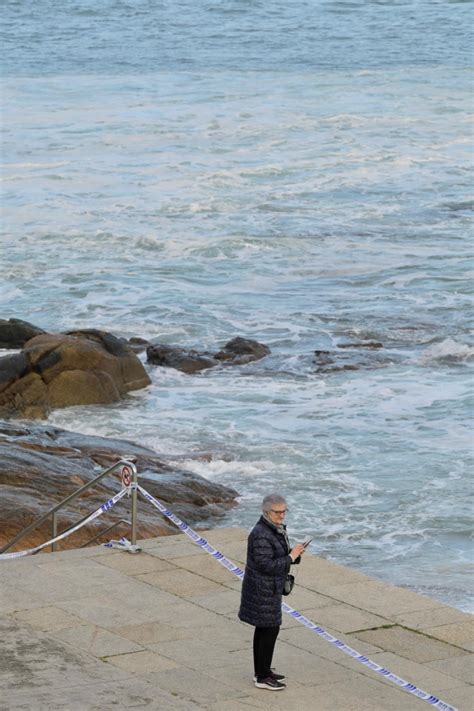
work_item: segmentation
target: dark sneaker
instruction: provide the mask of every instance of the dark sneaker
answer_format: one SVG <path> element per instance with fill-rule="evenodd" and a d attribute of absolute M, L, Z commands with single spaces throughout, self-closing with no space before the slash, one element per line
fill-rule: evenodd
<path fill-rule="evenodd" d="M 259 680 L 255 681 L 255 687 L 259 688 L 271 690 L 282 690 L 286 688 L 286 685 L 274 679 L 270 675 L 260 681 Z"/>
<path fill-rule="evenodd" d="M 268 676 L 272 678 L 277 681 L 281 681 L 285 679 L 285 675 L 279 674 L 274 673 L 273 670 L 271 670 Z M 255 681 L 257 680 L 257 676 L 255 675 L 253 678 L 254 682 Z"/>

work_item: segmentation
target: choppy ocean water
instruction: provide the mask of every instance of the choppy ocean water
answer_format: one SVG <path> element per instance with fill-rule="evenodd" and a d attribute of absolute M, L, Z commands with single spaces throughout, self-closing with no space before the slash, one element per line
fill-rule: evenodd
<path fill-rule="evenodd" d="M 216 350 L 236 334 L 268 343 L 273 355 L 255 364 L 192 375 L 150 367 L 153 386 L 114 406 L 57 410 L 50 420 L 65 428 L 135 439 L 166 453 L 222 452 L 212 463 L 189 460 L 189 469 L 236 488 L 242 498 L 222 524 L 252 526 L 262 496 L 270 490 L 284 491 L 291 509 L 287 523 L 294 538 L 311 532 L 316 553 L 469 610 L 472 590 L 472 269 L 472 2 L 301 2 L 225 0 L 219 3 L 102 1 L 66 2 L 4 2 L 3 113 L 3 157 L 2 318 L 21 317 L 47 329 L 94 327 L 179 345 Z M 343 352 L 338 344 L 379 340 L 384 349 L 350 351 L 360 369 L 318 374 L 313 351 Z"/>

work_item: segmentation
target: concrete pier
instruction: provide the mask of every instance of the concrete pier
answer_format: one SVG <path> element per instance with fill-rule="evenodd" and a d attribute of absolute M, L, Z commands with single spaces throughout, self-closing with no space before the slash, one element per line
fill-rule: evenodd
<path fill-rule="evenodd" d="M 132 709 L 239 711 L 262 709 L 304 711 L 423 711 L 429 704 L 402 690 L 342 652 L 285 614 L 273 662 L 277 670 L 286 674 L 287 689 L 277 693 L 254 688 L 251 645 L 253 629 L 237 620 L 241 582 L 182 534 L 142 541 L 143 552 L 135 555 L 103 547 L 65 551 L 0 562 L 0 711 L 29 710 L 93 711 Z M 287 603 L 343 641 L 401 677 L 463 711 L 474 710 L 472 616 L 428 598 L 370 578 L 358 572 L 306 553 L 297 575 L 297 584 Z M 237 564 L 244 563 L 247 533 L 242 529 L 215 529 L 202 535 Z"/>

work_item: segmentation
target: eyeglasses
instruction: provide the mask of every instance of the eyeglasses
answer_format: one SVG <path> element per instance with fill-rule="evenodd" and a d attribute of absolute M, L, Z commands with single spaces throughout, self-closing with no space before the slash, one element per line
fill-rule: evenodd
<path fill-rule="evenodd" d="M 284 515 L 289 511 L 288 507 L 287 509 L 281 510 L 275 510 L 271 509 L 270 511 L 275 514 L 280 515 Z"/>

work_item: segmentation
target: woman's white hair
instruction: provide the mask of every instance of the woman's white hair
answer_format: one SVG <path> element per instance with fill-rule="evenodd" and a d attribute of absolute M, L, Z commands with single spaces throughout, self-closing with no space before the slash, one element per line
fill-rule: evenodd
<path fill-rule="evenodd" d="M 269 494 L 264 497 L 262 503 L 262 511 L 265 513 L 269 512 L 273 507 L 275 505 L 282 504 L 286 504 L 285 498 L 280 495 L 276 494 Z"/>

